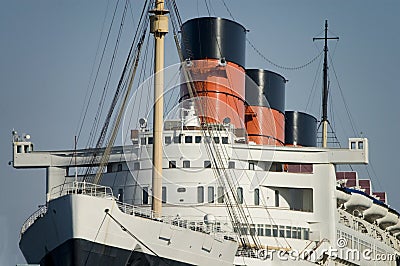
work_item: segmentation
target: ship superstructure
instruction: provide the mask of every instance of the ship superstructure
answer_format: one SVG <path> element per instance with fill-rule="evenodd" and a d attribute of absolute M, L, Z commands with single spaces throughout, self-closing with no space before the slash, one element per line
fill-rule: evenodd
<path fill-rule="evenodd" d="M 303 265 L 317 264 L 338 265 L 397 265 L 400 248 L 400 224 L 399 213 L 387 205 L 385 193 L 373 191 L 370 180 L 360 179 L 354 171 L 337 171 L 337 165 L 368 164 L 368 140 L 364 138 L 350 138 L 346 148 L 317 147 L 317 119 L 310 114 L 287 110 L 285 104 L 285 77 L 265 69 L 245 69 L 245 28 L 238 23 L 227 19 L 205 17 L 186 21 L 181 28 L 181 51 L 179 116 L 162 122 L 155 130 L 149 126 L 150 117 L 144 117 L 132 122 L 139 128 L 128 126 L 130 135 L 127 146 L 59 151 L 35 151 L 31 141 L 13 132 L 13 163 L 15 168 L 46 168 L 46 203 L 28 219 L 22 227 L 20 246 L 28 262 L 46 265 L 217 265 Z M 100 173 L 76 175 L 78 167 L 83 174 L 87 168 L 105 167 Z M 155 168 L 155 143 L 163 148 L 158 153 L 159 159 Z M 167 11 L 157 5 L 153 14 L 163 16 Z M 107 164 L 90 159 L 96 156 L 100 158 L 106 154 Z M 160 20 L 162 34 L 166 30 Z M 162 179 L 154 181 L 161 172 Z"/>

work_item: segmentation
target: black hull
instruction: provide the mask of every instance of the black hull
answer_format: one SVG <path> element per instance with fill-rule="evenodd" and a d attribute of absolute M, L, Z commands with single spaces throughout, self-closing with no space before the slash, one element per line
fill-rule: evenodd
<path fill-rule="evenodd" d="M 115 247 L 105 245 L 81 239 L 70 239 L 51 251 L 41 260 L 40 265 L 51 266 L 89 266 L 93 265 L 100 266 L 118 266 L 126 265 L 139 266 L 172 265 L 177 266 L 192 265 L 189 264 L 169 259 L 159 257 L 155 255 L 151 255 L 137 251 L 127 250 Z"/>

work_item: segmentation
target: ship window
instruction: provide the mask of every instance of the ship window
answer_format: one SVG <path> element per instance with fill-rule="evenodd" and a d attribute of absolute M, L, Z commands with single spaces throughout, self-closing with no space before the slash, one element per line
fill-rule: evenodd
<path fill-rule="evenodd" d="M 205 143 L 211 143 L 211 137 L 209 136 L 205 136 Z"/>
<path fill-rule="evenodd" d="M 22 153 L 22 146 L 21 145 L 17 145 L 17 153 Z"/>
<path fill-rule="evenodd" d="M 291 238 L 292 236 L 291 226 L 286 226 L 286 236 L 287 238 Z"/>
<path fill-rule="evenodd" d="M 250 235 L 252 236 L 256 235 L 256 231 L 255 224 L 251 224 L 250 227 Z"/>
<path fill-rule="evenodd" d="M 211 168 L 211 162 L 209 161 L 204 161 L 204 168 Z"/>
<path fill-rule="evenodd" d="M 162 203 L 166 203 L 167 201 L 167 189 L 164 185 L 162 188 Z"/>
<path fill-rule="evenodd" d="M 121 188 L 119 189 L 118 190 L 118 200 L 119 202 L 123 202 L 123 189 Z"/>
<path fill-rule="evenodd" d="M 237 190 L 237 194 L 238 202 L 239 204 L 243 204 L 243 189 L 242 187 L 238 187 Z"/>
<path fill-rule="evenodd" d="M 283 225 L 279 226 L 279 237 L 285 237 L 285 226 L 281 226 Z"/>
<path fill-rule="evenodd" d="M 299 226 L 297 229 L 297 239 L 301 239 L 301 229 Z"/>
<path fill-rule="evenodd" d="M 117 171 L 122 171 L 122 164 L 118 164 L 117 167 Z"/>
<path fill-rule="evenodd" d="M 169 161 L 169 168 L 176 168 L 176 161 Z"/>
<path fill-rule="evenodd" d="M 133 170 L 140 170 L 140 162 L 135 162 L 134 165 Z"/>
<path fill-rule="evenodd" d="M 256 205 L 260 205 L 259 189 L 257 187 L 254 191 L 254 204 Z"/>
<path fill-rule="evenodd" d="M 193 137 L 191 136 L 185 136 L 185 143 L 192 143 L 193 141 Z"/>
<path fill-rule="evenodd" d="M 265 224 L 265 236 L 271 236 L 272 235 L 271 232 L 271 225 L 267 224 L 266 226 Z"/>
<path fill-rule="evenodd" d="M 112 164 L 108 164 L 107 167 L 107 172 L 110 173 L 112 172 Z"/>
<path fill-rule="evenodd" d="M 229 161 L 228 164 L 228 169 L 235 169 L 235 162 L 233 161 Z"/>
<path fill-rule="evenodd" d="M 297 237 L 297 227 L 292 227 L 292 234 L 291 232 L 292 238 L 296 239 Z"/>
<path fill-rule="evenodd" d="M 172 138 L 170 136 L 166 136 L 165 139 L 165 144 L 171 144 L 172 142 Z"/>
<path fill-rule="evenodd" d="M 141 138 L 141 145 L 146 145 L 146 138 Z"/>
<path fill-rule="evenodd" d="M 190 161 L 186 160 L 184 161 L 183 162 L 183 168 L 190 168 Z"/>
<path fill-rule="evenodd" d="M 200 203 L 204 203 L 204 188 L 203 186 L 199 186 L 198 188 L 197 186 L 197 202 Z"/>
<path fill-rule="evenodd" d="M 255 166 L 254 162 L 249 162 L 249 170 L 255 170 Z"/>
<path fill-rule="evenodd" d="M 181 136 L 180 135 L 178 136 L 174 136 L 174 143 L 181 143 Z"/>
<path fill-rule="evenodd" d="M 351 148 L 352 150 L 356 149 L 356 142 L 352 141 L 351 144 Z"/>
<path fill-rule="evenodd" d="M 258 224 L 257 227 L 257 235 L 260 236 L 264 236 L 264 225 L 262 224 Z"/>
<path fill-rule="evenodd" d="M 222 144 L 228 144 L 228 137 L 222 137 Z"/>
<path fill-rule="evenodd" d="M 275 190 L 275 207 L 279 207 L 279 190 Z"/>
<path fill-rule="evenodd" d="M 358 149 L 361 150 L 364 148 L 364 144 L 363 141 L 359 141 L 358 144 Z"/>
<path fill-rule="evenodd" d="M 177 189 L 178 194 L 179 193 L 181 193 L 186 192 L 186 188 L 181 188 L 183 187 Z"/>
<path fill-rule="evenodd" d="M 29 145 L 24 145 L 24 152 L 27 153 L 29 152 Z"/>
<path fill-rule="evenodd" d="M 214 187 L 210 186 L 208 188 L 208 203 L 214 203 Z"/>
<path fill-rule="evenodd" d="M 148 144 L 153 144 L 153 137 L 149 137 L 148 140 Z"/>
<path fill-rule="evenodd" d="M 217 194 L 218 194 L 217 197 L 217 202 L 220 203 L 224 203 L 224 188 L 222 187 L 218 187 Z"/>
<path fill-rule="evenodd" d="M 218 137 L 213 137 L 214 143 L 219 144 L 220 142 L 220 138 Z"/>
<path fill-rule="evenodd" d="M 302 232 L 303 230 L 303 237 L 305 240 L 309 240 L 309 229 L 305 228 L 303 228 Z"/>
<path fill-rule="evenodd" d="M 148 187 L 144 187 L 142 191 L 142 203 L 144 204 L 148 204 L 148 196 L 149 198 L 148 191 Z"/>
<path fill-rule="evenodd" d="M 201 143 L 201 141 L 202 137 L 200 136 L 195 136 L 195 143 Z"/>
<path fill-rule="evenodd" d="M 273 225 L 272 234 L 273 232 L 273 237 L 278 237 L 278 226 L 277 225 Z"/>

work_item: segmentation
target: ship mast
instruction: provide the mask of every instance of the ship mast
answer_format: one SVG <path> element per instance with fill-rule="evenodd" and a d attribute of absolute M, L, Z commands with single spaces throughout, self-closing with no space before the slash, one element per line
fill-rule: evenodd
<path fill-rule="evenodd" d="M 325 148 L 327 147 L 328 129 L 328 93 L 329 93 L 327 72 L 328 70 L 328 62 L 327 58 L 328 50 L 328 40 L 337 40 L 340 38 L 338 37 L 328 37 L 328 22 L 329 21 L 325 20 L 325 37 L 323 38 L 313 38 L 313 41 L 318 40 L 323 40 L 325 41 L 324 50 L 324 55 L 323 76 L 323 81 L 322 102 L 322 122 L 321 120 L 322 126 L 322 147 Z"/>
<path fill-rule="evenodd" d="M 154 101 L 153 124 L 153 152 L 152 161 L 153 165 L 152 174 L 152 209 L 156 216 L 161 216 L 162 200 L 162 144 L 163 122 L 163 96 L 164 76 L 163 72 L 164 64 L 164 38 L 168 31 L 168 17 L 165 15 L 169 12 L 164 9 L 164 0 L 156 0 L 154 9 L 149 12 L 153 14 L 150 17 L 150 31 L 154 36 L 154 46 L 155 50 L 154 55 Z"/>

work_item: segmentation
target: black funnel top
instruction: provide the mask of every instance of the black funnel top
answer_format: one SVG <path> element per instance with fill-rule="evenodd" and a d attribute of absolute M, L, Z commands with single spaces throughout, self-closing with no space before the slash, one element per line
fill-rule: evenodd
<path fill-rule="evenodd" d="M 197 18 L 186 21 L 182 26 L 181 33 L 181 45 L 183 56 L 186 59 L 196 60 L 209 58 L 218 59 L 225 58 L 226 61 L 235 63 L 243 67 L 245 64 L 246 29 L 241 25 L 236 22 L 227 19 L 211 17 L 204 17 L 202 18 Z"/>
<path fill-rule="evenodd" d="M 285 144 L 294 145 L 298 145 L 308 147 L 317 147 L 317 119 L 313 116 L 305 113 L 293 111 L 285 111 Z"/>
<path fill-rule="evenodd" d="M 247 104 L 251 106 L 263 106 L 272 108 L 279 111 L 283 114 L 285 111 L 285 85 L 286 81 L 284 77 L 276 73 L 267 70 L 259 69 L 246 69 L 246 86 L 245 95 Z"/>

